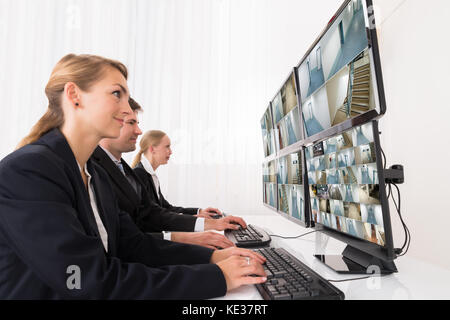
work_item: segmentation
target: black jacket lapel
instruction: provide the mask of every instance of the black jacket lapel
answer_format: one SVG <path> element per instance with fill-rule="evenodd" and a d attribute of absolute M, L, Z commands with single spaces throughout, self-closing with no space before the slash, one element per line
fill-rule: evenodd
<path fill-rule="evenodd" d="M 73 204 L 78 210 L 79 214 L 79 218 L 85 226 L 89 226 L 89 230 L 85 231 L 100 238 L 99 232 L 93 211 L 91 206 L 88 192 L 82 179 L 78 164 L 70 147 L 66 139 L 59 129 L 55 128 L 40 138 L 35 144 L 44 145 L 48 147 L 52 150 L 66 162 L 71 173 L 75 178 L 71 181 L 75 181 L 73 188 L 79 201 Z"/>
<path fill-rule="evenodd" d="M 154 199 L 157 200 L 160 205 L 162 205 L 161 201 L 161 197 L 158 196 L 159 190 L 156 190 L 156 189 L 152 176 L 148 173 L 144 167 L 141 162 L 139 162 L 136 167 L 140 168 L 146 172 L 147 174 L 147 179 L 150 183 L 152 190 L 153 196 L 154 194 Z"/>
<path fill-rule="evenodd" d="M 93 153 L 92 158 L 96 161 L 106 170 L 110 177 L 116 185 L 126 196 L 129 200 L 133 202 L 136 207 L 139 203 L 139 199 L 134 190 L 125 176 L 120 171 L 115 164 L 104 151 L 101 147 L 97 147 Z"/>

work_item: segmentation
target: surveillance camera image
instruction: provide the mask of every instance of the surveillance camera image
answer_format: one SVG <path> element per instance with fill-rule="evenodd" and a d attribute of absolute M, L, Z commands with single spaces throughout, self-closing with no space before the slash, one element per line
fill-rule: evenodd
<path fill-rule="evenodd" d="M 262 119 L 261 120 L 261 126 L 263 142 L 264 156 L 267 157 L 275 153 L 276 149 L 275 148 L 275 131 L 273 127 L 272 114 L 271 110 L 269 106 L 266 110 Z"/>
<path fill-rule="evenodd" d="M 301 102 L 306 135 L 309 137 L 345 121 L 358 116 L 376 108 L 374 94 L 374 81 L 371 74 L 371 66 L 364 14 L 361 0 L 354 0 L 348 6 L 336 19 L 298 68 Z"/>
<path fill-rule="evenodd" d="M 383 220 L 379 189 L 379 177 L 377 169 L 375 147 L 371 123 L 349 130 L 309 147 L 305 150 L 312 215 L 313 220 L 317 223 L 355 237 L 367 240 L 383 246 L 385 242 Z"/>
<path fill-rule="evenodd" d="M 304 191 L 302 167 L 302 152 L 296 152 L 280 158 L 278 160 L 278 209 L 282 212 L 294 218 L 305 221 L 305 206 Z"/>
<path fill-rule="evenodd" d="M 277 208 L 277 180 L 276 165 L 276 161 L 274 160 L 267 163 L 263 163 L 263 199 L 264 203 L 275 209 Z"/>
<path fill-rule="evenodd" d="M 296 91 L 295 80 L 295 75 L 293 72 L 272 101 L 272 111 L 274 115 L 274 121 L 277 133 L 277 147 L 279 151 L 301 140 L 300 116 Z"/>

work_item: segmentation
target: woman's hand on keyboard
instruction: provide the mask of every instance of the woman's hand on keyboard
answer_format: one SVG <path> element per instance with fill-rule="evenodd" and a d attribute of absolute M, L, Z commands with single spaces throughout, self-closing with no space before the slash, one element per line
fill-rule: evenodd
<path fill-rule="evenodd" d="M 266 259 L 262 256 L 250 250 L 239 248 L 229 248 L 222 250 L 216 250 L 211 257 L 211 262 L 216 263 L 223 272 L 227 285 L 227 291 L 231 290 L 247 284 L 256 284 L 265 282 L 267 280 L 265 272 L 262 265 Z"/>

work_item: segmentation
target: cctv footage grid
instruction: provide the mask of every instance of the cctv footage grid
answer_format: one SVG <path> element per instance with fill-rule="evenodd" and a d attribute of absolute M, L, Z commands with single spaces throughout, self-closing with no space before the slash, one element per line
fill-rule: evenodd
<path fill-rule="evenodd" d="M 272 109 L 276 132 L 276 144 L 278 151 L 297 142 L 301 139 L 300 114 L 298 105 L 295 81 L 295 74 L 292 72 L 289 78 L 272 101 Z"/>
<path fill-rule="evenodd" d="M 297 152 L 278 159 L 278 169 L 277 173 L 278 185 L 278 209 L 292 217 L 305 222 L 305 206 L 302 164 L 302 152 Z"/>
<path fill-rule="evenodd" d="M 274 160 L 267 163 L 263 163 L 263 199 L 264 203 L 277 210 L 277 184 L 276 165 L 276 161 Z"/>
<path fill-rule="evenodd" d="M 385 238 L 382 210 L 379 193 L 379 179 L 377 169 L 375 148 L 372 127 L 370 123 L 362 126 L 357 127 L 305 149 L 311 205 L 312 220 L 325 226 L 356 237 L 384 246 Z"/>
<path fill-rule="evenodd" d="M 270 105 L 269 106 L 266 110 L 262 119 L 261 120 L 261 127 L 263 140 L 264 156 L 267 157 L 275 153 L 276 152 L 275 147 L 275 131 L 273 127 L 272 115 Z"/>
<path fill-rule="evenodd" d="M 359 115 L 375 109 L 374 86 L 371 74 L 370 60 L 362 0 L 351 1 L 346 9 L 337 17 L 332 25 L 301 64 L 298 69 L 299 85 L 305 134 L 309 137 Z"/>

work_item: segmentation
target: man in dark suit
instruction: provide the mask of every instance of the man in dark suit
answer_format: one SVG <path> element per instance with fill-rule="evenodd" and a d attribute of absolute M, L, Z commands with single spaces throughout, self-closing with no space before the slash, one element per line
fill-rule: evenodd
<path fill-rule="evenodd" d="M 142 108 L 130 97 L 130 106 L 134 112 L 126 117 L 120 137 L 116 139 L 104 139 L 100 142 L 100 146 L 95 150 L 91 158 L 106 170 L 110 177 L 121 210 L 128 212 L 141 230 L 145 232 L 153 232 L 155 236 L 163 237 L 167 240 L 200 245 L 212 248 L 225 248 L 235 245 L 222 235 L 214 232 L 203 232 L 201 231 L 216 229 L 223 230 L 230 227 L 237 228 L 236 224 L 231 224 L 226 220 L 240 222 L 239 218 L 230 217 L 222 221 L 203 218 L 188 214 L 181 214 L 162 207 L 157 203 L 153 201 L 147 190 L 134 172 L 122 158 L 122 153 L 135 150 L 137 137 L 142 133 L 138 125 L 138 112 Z M 179 231 L 177 232 L 167 232 L 161 233 L 161 231 Z"/>

